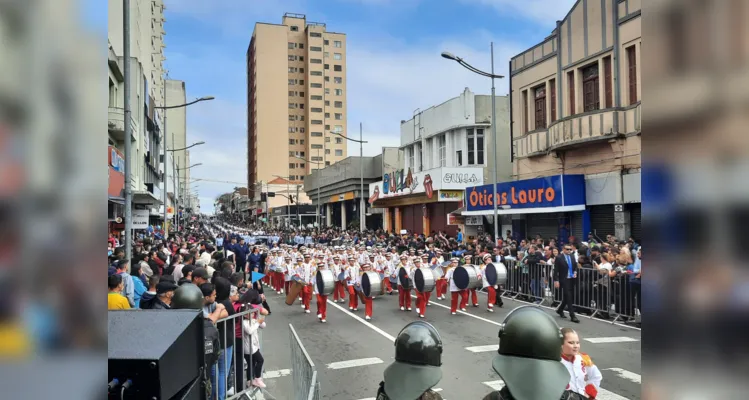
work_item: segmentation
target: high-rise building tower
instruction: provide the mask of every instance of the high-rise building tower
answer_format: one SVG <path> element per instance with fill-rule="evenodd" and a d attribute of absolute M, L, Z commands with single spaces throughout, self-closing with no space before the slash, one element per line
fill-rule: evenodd
<path fill-rule="evenodd" d="M 274 175 L 290 177 L 291 183 L 300 183 L 312 171 L 346 158 L 347 141 L 331 132 L 347 135 L 346 80 L 346 34 L 328 32 L 324 23 L 307 21 L 305 15 L 285 13 L 281 24 L 256 23 L 246 56 L 247 62 L 248 189 L 252 192 L 260 189 L 258 183 L 276 180 Z M 294 156 L 315 162 L 305 162 Z"/>

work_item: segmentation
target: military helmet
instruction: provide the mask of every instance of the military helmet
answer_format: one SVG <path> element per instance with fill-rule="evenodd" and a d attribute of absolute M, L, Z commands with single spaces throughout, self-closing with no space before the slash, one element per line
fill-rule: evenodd
<path fill-rule="evenodd" d="M 424 321 L 414 321 L 402 329 L 395 340 L 395 361 L 384 371 L 385 385 L 385 391 L 390 400 L 411 400 L 416 399 L 439 382 L 442 378 L 441 359 L 443 348 L 441 337 L 434 326 Z"/>
<path fill-rule="evenodd" d="M 561 362 L 561 353 L 562 335 L 559 327 L 553 318 L 540 308 L 533 306 L 521 306 L 511 311 L 505 318 L 499 330 L 499 347 L 498 354 L 493 361 L 493 368 L 503 379 L 513 397 L 518 400 L 556 400 L 560 398 L 570 379 L 569 373 Z"/>
<path fill-rule="evenodd" d="M 172 300 L 172 309 L 203 309 L 204 297 L 202 292 L 198 286 L 192 283 L 185 283 L 175 290 Z"/>

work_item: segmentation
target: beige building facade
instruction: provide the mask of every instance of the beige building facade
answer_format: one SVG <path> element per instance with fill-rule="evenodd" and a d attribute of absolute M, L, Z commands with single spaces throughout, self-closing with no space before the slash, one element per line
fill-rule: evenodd
<path fill-rule="evenodd" d="M 248 187 L 252 188 L 259 182 L 274 181 L 274 175 L 288 176 L 293 184 L 301 184 L 305 176 L 310 174 L 312 170 L 336 163 L 346 157 L 347 141 L 333 133 L 347 136 L 346 75 L 346 35 L 341 33 L 328 32 L 324 23 L 307 21 L 305 15 L 285 13 L 280 24 L 256 23 L 247 53 Z"/>
<path fill-rule="evenodd" d="M 586 225 L 599 236 L 614 234 L 620 237 L 639 234 L 640 216 L 641 118 L 641 0 L 578 0 L 549 36 L 535 46 L 512 58 L 510 62 L 511 122 L 514 161 L 513 170 L 514 181 L 556 175 L 580 174 L 585 176 L 586 196 L 586 209 L 573 231 L 588 236 L 581 228 Z M 559 216 L 547 216 L 552 221 Z M 588 225 L 581 222 L 589 218 Z"/>

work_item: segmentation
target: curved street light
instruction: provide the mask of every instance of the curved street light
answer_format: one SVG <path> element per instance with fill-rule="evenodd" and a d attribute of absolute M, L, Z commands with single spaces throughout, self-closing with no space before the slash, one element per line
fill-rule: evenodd
<path fill-rule="evenodd" d="M 366 225 L 366 214 L 364 196 L 364 179 L 363 156 L 363 144 L 368 143 L 362 139 L 362 123 L 360 123 L 360 140 L 352 139 L 337 132 L 330 132 L 335 135 L 356 143 L 359 143 L 360 147 L 360 215 L 360 219 L 359 223 L 360 227 L 360 232 L 364 232 Z"/>
<path fill-rule="evenodd" d="M 492 127 L 493 141 L 492 141 L 494 165 L 493 170 L 493 195 L 495 200 L 497 196 L 497 144 L 496 121 L 495 90 L 495 85 L 494 80 L 504 78 L 504 75 L 496 75 L 494 72 L 494 58 L 493 41 L 491 44 L 491 72 L 482 71 L 474 67 L 461 58 L 447 51 L 443 51 L 440 55 L 444 58 L 455 61 L 465 68 L 477 74 L 491 79 L 492 115 Z M 498 208 L 497 201 L 492 201 L 494 209 L 494 242 L 496 246 L 499 239 Z M 512 159 L 512 138 L 510 138 L 511 152 L 511 161 Z"/>
<path fill-rule="evenodd" d="M 216 98 L 213 96 L 205 96 L 200 98 L 199 98 L 187 103 L 182 104 L 178 105 L 168 106 L 156 106 L 153 108 L 158 109 L 163 109 L 161 110 L 180 108 L 189 106 L 199 102 L 214 100 Z"/>
<path fill-rule="evenodd" d="M 172 149 L 166 150 L 172 152 L 177 151 L 181 151 L 189 149 L 193 147 L 205 144 L 205 142 L 203 141 L 199 141 L 189 146 L 179 149 Z"/>

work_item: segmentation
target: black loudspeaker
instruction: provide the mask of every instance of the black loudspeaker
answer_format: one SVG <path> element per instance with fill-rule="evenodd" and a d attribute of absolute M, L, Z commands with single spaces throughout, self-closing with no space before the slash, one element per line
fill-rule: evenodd
<path fill-rule="evenodd" d="M 131 380 L 133 385 L 125 391 L 125 398 L 133 399 L 166 400 L 175 398 L 205 399 L 205 390 L 200 378 L 204 360 L 204 334 L 202 310 L 122 310 L 108 312 L 108 380 L 117 379 L 122 383 Z M 116 388 L 116 398 L 119 398 L 120 389 Z"/>

